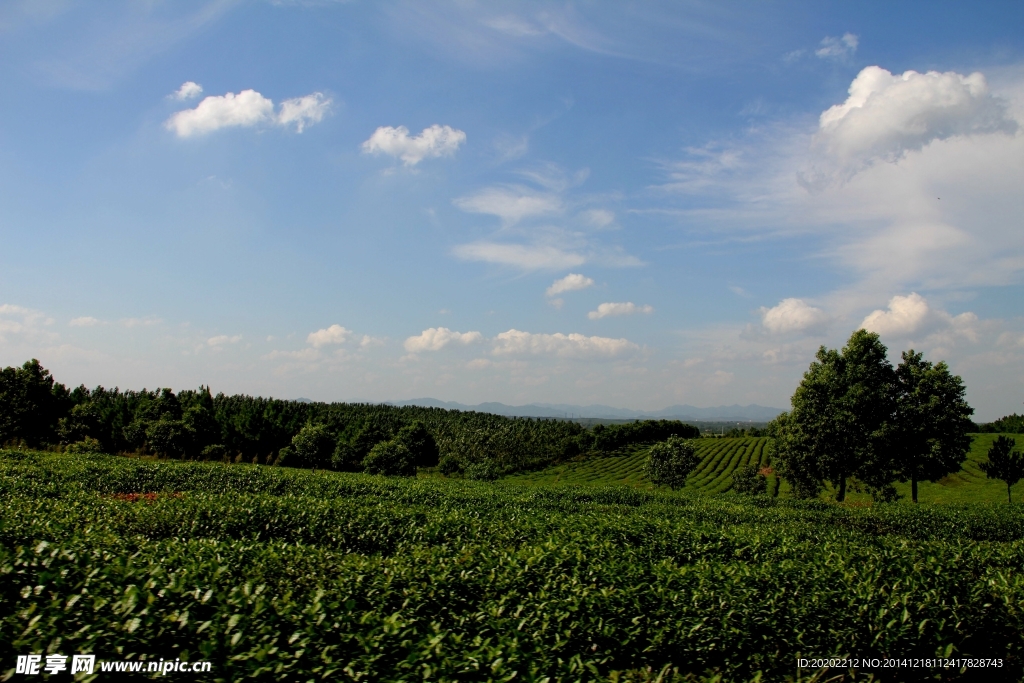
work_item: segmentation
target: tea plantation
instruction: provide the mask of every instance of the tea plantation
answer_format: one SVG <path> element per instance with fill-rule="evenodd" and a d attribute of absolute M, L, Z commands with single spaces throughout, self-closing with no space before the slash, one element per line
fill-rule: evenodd
<path fill-rule="evenodd" d="M 0 678 L 16 680 L 15 655 L 33 653 L 92 653 L 107 659 L 210 659 L 215 680 L 501 681 L 708 680 L 1021 680 L 1024 668 L 1024 513 L 1012 505 L 852 505 L 660 491 L 624 486 L 544 486 L 428 478 L 404 479 L 240 464 L 159 462 L 110 456 L 1 451 L 0 464 Z M 797 660 L 845 656 L 859 659 L 958 657 L 952 666 L 798 669 Z M 732 461 L 759 457 L 756 443 L 722 465 L 706 465 L 695 488 L 724 491 Z M 979 670 L 960 665 L 965 658 L 998 659 L 1002 667 Z M 727 457 L 706 452 L 707 463 Z"/>

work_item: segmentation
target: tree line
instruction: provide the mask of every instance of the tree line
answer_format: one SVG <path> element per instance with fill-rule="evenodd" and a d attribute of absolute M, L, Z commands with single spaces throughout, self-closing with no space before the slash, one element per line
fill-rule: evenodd
<path fill-rule="evenodd" d="M 212 394 L 209 387 L 175 392 L 168 388 L 133 390 L 79 387 L 68 390 L 34 359 L 20 366 L 0 369 L 0 445 L 22 444 L 28 447 L 148 454 L 166 458 L 223 460 L 354 471 L 409 474 L 410 468 L 437 466 L 444 473 L 486 478 L 538 467 L 591 452 L 608 452 L 635 444 L 658 442 L 672 435 L 690 438 L 700 435 L 696 427 L 674 420 L 650 420 L 588 429 L 573 421 L 514 417 L 425 407 L 290 401 L 242 395 Z"/>

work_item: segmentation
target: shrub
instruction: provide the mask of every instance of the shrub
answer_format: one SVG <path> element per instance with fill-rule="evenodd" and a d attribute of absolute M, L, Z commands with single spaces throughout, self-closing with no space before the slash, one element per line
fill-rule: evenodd
<path fill-rule="evenodd" d="M 438 469 L 443 475 L 448 476 L 461 472 L 463 468 L 461 463 L 458 458 L 450 454 L 447 454 L 439 459 Z"/>
<path fill-rule="evenodd" d="M 227 449 L 221 444 L 212 444 L 203 448 L 201 452 L 201 458 L 204 460 L 220 461 L 225 459 L 227 455 Z"/>
<path fill-rule="evenodd" d="M 695 469 L 699 461 L 692 443 L 688 440 L 672 436 L 666 440 L 651 447 L 645 470 L 645 474 L 652 483 L 669 486 L 674 489 L 684 487 L 687 476 Z"/>
<path fill-rule="evenodd" d="M 470 464 L 465 470 L 465 476 L 469 479 L 483 481 L 493 481 L 497 479 L 501 476 L 501 471 L 493 461 L 485 459 Z"/>
<path fill-rule="evenodd" d="M 294 436 L 291 443 L 296 463 L 291 466 L 305 467 L 319 469 L 327 469 L 331 464 L 332 456 L 335 450 L 335 440 L 324 424 L 307 424 Z"/>
<path fill-rule="evenodd" d="M 364 471 L 370 474 L 379 474 L 393 476 L 415 476 L 416 470 L 412 452 L 397 438 L 389 441 L 381 442 L 374 446 L 363 461 Z"/>
<path fill-rule="evenodd" d="M 91 437 L 85 437 L 84 439 L 68 445 L 65 452 L 72 453 L 102 453 L 103 450 L 99 440 Z"/>
<path fill-rule="evenodd" d="M 733 489 L 738 493 L 748 495 L 758 495 L 766 493 L 767 489 L 767 477 L 761 474 L 757 465 L 748 465 L 736 469 L 733 474 Z"/>

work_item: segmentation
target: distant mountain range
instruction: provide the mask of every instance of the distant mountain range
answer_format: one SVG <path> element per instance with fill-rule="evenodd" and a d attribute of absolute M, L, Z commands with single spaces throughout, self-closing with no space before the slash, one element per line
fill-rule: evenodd
<path fill-rule="evenodd" d="M 407 405 L 482 412 L 513 417 L 530 417 L 620 419 L 652 418 L 703 421 L 738 421 L 767 422 L 785 410 L 753 404 L 744 406 L 737 405 L 702 408 L 688 405 L 674 405 L 663 409 L 651 411 L 640 411 L 595 404 L 586 406 L 567 404 L 535 403 L 515 406 L 492 402 L 470 405 L 429 398 L 419 398 L 402 401 L 387 402 L 391 405 L 402 406 Z"/>

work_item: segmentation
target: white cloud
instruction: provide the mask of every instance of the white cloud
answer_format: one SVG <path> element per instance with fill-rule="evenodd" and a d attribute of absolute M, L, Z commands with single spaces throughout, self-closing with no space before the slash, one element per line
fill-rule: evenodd
<path fill-rule="evenodd" d="M 564 277 L 553 282 L 551 286 L 546 289 L 546 296 L 551 297 L 565 292 L 582 290 L 594 285 L 594 280 L 581 274 L 571 273 Z"/>
<path fill-rule="evenodd" d="M 69 322 L 69 325 L 73 327 L 87 327 L 94 326 L 100 323 L 99 319 L 89 316 L 84 316 L 80 317 L 76 317 Z"/>
<path fill-rule="evenodd" d="M 52 325 L 54 321 L 42 312 L 11 304 L 2 304 L 0 308 L 0 342 L 6 342 L 15 337 L 31 342 L 46 341 L 53 341 L 57 339 L 57 335 L 45 330 L 46 326 Z"/>
<path fill-rule="evenodd" d="M 332 100 L 318 91 L 304 97 L 289 99 L 282 102 L 276 121 L 279 125 L 286 126 L 295 123 L 297 133 L 302 133 L 305 127 L 320 122 L 329 110 Z"/>
<path fill-rule="evenodd" d="M 199 96 L 203 92 L 203 88 L 198 84 L 192 81 L 184 82 L 179 89 L 173 93 L 170 97 L 179 101 L 185 101 Z"/>
<path fill-rule="evenodd" d="M 454 255 L 464 260 L 515 266 L 527 270 L 557 270 L 579 266 L 586 262 L 587 258 L 581 254 L 546 245 L 525 245 L 490 242 L 478 242 L 456 246 L 453 250 Z"/>
<path fill-rule="evenodd" d="M 547 32 L 543 28 L 512 15 L 506 15 L 483 20 L 482 23 L 486 26 L 507 35 L 519 38 L 540 36 Z"/>
<path fill-rule="evenodd" d="M 316 348 L 308 348 L 294 351 L 274 350 L 260 357 L 264 360 L 274 360 L 282 358 L 298 361 L 310 362 L 319 360 L 321 356 L 321 352 Z"/>
<path fill-rule="evenodd" d="M 826 37 L 821 42 L 821 47 L 815 51 L 815 55 L 820 58 L 842 59 L 853 56 L 859 44 L 858 36 L 848 32 L 841 37 Z"/>
<path fill-rule="evenodd" d="M 373 337 L 368 335 L 364 335 L 360 341 L 360 347 L 364 349 L 385 344 L 387 339 L 383 338 Z"/>
<path fill-rule="evenodd" d="M 651 314 L 654 309 L 649 305 L 638 306 L 630 302 L 619 303 L 610 302 L 606 303 L 601 303 L 596 310 L 591 311 L 587 314 L 589 319 L 594 320 L 610 316 L 629 315 L 637 313 Z"/>
<path fill-rule="evenodd" d="M 920 150 L 932 141 L 977 134 L 1017 132 L 1018 124 L 1009 115 L 1005 101 L 990 94 L 986 78 L 979 71 L 966 76 L 952 72 L 943 73 L 907 71 L 899 76 L 877 66 L 870 66 L 863 69 L 851 83 L 847 100 L 831 107 L 820 115 L 819 129 L 814 141 L 815 147 L 828 161 L 837 166 L 840 179 L 846 179 L 874 160 L 897 161 L 910 151 Z M 820 186 L 830 181 L 828 169 L 817 168 L 805 174 L 804 182 L 810 186 Z"/>
<path fill-rule="evenodd" d="M 614 223 L 615 219 L 615 213 L 606 209 L 591 209 L 581 213 L 580 217 L 584 222 L 593 227 L 600 229 L 606 228 Z"/>
<path fill-rule="evenodd" d="M 466 139 L 466 133 L 455 128 L 435 124 L 423 130 L 419 136 L 410 137 L 408 129 L 404 126 L 394 127 L 386 126 L 378 127 L 370 137 L 362 145 L 363 153 L 383 153 L 400 158 L 408 166 L 414 166 L 425 158 L 452 156 Z"/>
<path fill-rule="evenodd" d="M 821 330 L 829 321 L 829 317 L 823 310 L 816 308 L 797 298 L 788 298 L 783 300 L 777 305 L 771 308 L 762 307 L 760 311 L 762 318 L 762 325 L 769 333 L 780 334 L 795 332 L 805 332 Z"/>
<path fill-rule="evenodd" d="M 528 217 L 556 214 L 562 210 L 562 201 L 557 195 L 535 192 L 520 186 L 486 188 L 474 195 L 455 199 L 453 203 L 463 211 L 498 216 L 506 226 L 513 225 Z"/>
<path fill-rule="evenodd" d="M 411 353 L 426 351 L 437 351 L 452 343 L 457 343 L 465 345 L 481 341 L 483 338 L 480 332 L 474 331 L 462 333 L 441 327 L 439 328 L 429 328 L 423 331 L 420 335 L 407 338 L 404 343 L 405 349 Z"/>
<path fill-rule="evenodd" d="M 311 333 L 307 337 L 307 343 L 316 348 L 331 344 L 343 344 L 350 338 L 353 332 L 338 324 L 334 324 L 327 328 L 321 329 Z"/>
<path fill-rule="evenodd" d="M 492 353 L 496 355 L 545 355 L 569 358 L 613 357 L 640 350 L 638 345 L 624 338 L 617 339 L 594 336 L 587 336 L 577 333 L 567 334 L 558 333 L 552 334 L 532 333 L 511 329 L 495 337 Z"/>
<path fill-rule="evenodd" d="M 282 104 L 279 113 L 275 113 L 273 101 L 254 90 L 248 89 L 236 94 L 229 92 L 222 96 L 207 96 L 194 108 L 176 112 L 165 123 L 166 128 L 182 138 L 205 134 L 227 127 L 253 127 L 262 124 L 287 126 L 295 123 L 297 132 L 301 133 L 306 126 L 320 121 L 331 106 L 331 100 L 318 92 L 304 97 L 287 100 Z"/>
<path fill-rule="evenodd" d="M 129 328 L 154 326 L 163 323 L 163 319 L 153 316 L 149 316 L 142 318 L 126 318 L 121 320 L 120 322 L 124 327 Z"/>
<path fill-rule="evenodd" d="M 227 336 L 229 335 L 220 335 L 209 338 L 206 343 L 212 347 L 219 347 L 228 344 L 233 344 L 238 342 L 242 339 L 242 335 Z"/>
<path fill-rule="evenodd" d="M 952 329 L 971 338 L 976 336 L 973 329 L 977 320 L 977 316 L 969 312 L 954 316 L 943 310 L 932 308 L 924 298 L 915 292 L 905 296 L 897 295 L 890 300 L 886 310 L 878 309 L 869 314 L 861 323 L 861 327 L 884 336 L 899 337 L 907 337 L 911 335 Z"/>

